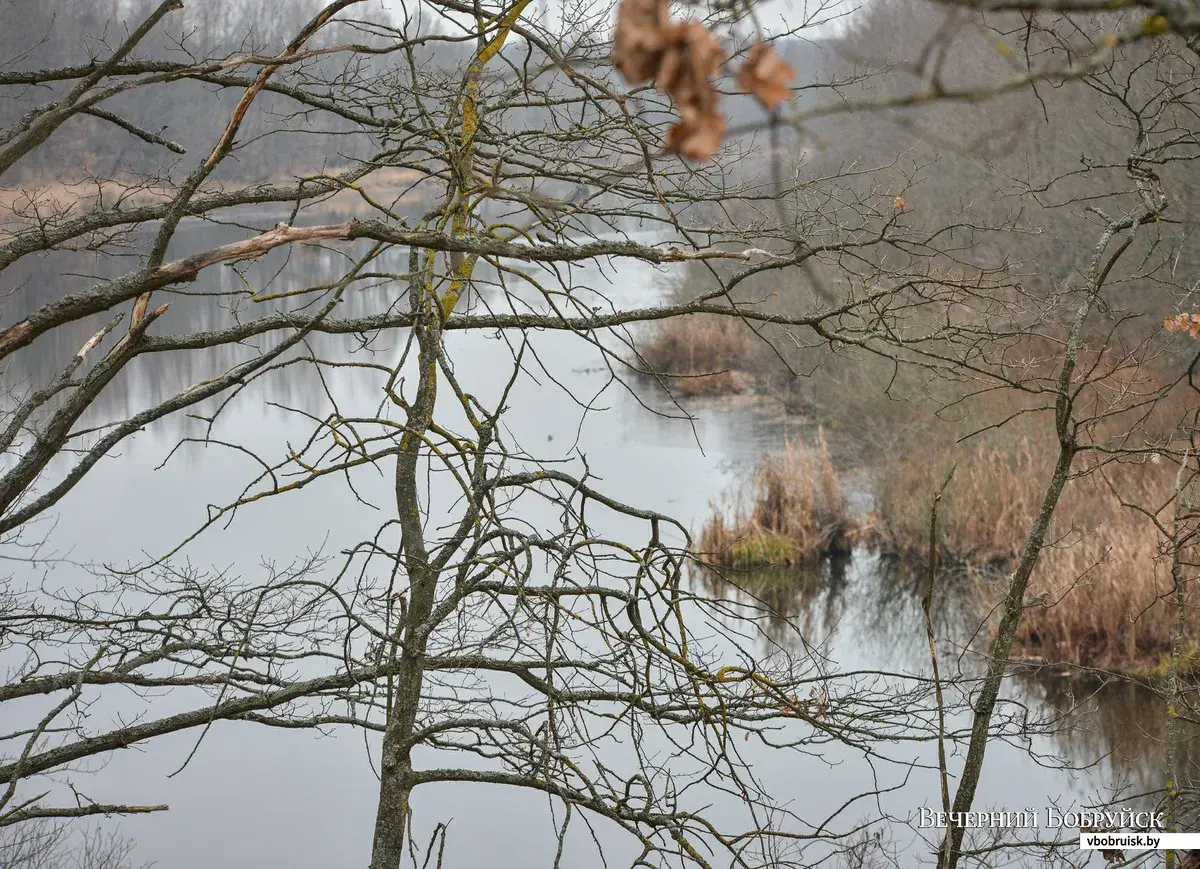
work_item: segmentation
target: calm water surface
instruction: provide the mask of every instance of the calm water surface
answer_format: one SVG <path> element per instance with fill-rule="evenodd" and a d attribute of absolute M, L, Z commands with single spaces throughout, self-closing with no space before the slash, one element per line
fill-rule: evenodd
<path fill-rule="evenodd" d="M 173 869 L 249 866 L 303 868 L 365 866 L 377 786 L 362 735 L 327 736 L 229 723 L 213 729 L 187 767 L 172 777 L 196 744 L 197 733 L 182 734 L 125 752 L 95 773 L 94 790 L 112 802 L 171 804 L 168 814 L 125 820 L 122 828 L 139 842 L 139 856 Z M 582 453 L 608 495 L 673 514 L 695 528 L 716 498 L 761 455 L 806 428 L 766 406 L 737 401 L 675 407 L 650 386 L 634 394 L 614 380 L 598 350 L 570 335 L 535 333 L 535 356 L 515 385 L 506 422 L 510 441 L 548 460 Z M 200 422 L 179 418 L 127 440 L 118 453 L 100 464 L 58 511 L 50 547 L 75 561 L 126 564 L 167 550 L 203 522 L 207 505 L 231 501 L 255 470 L 245 454 L 180 439 L 201 434 Z M 1086 701 L 1066 735 L 995 743 L 989 751 L 979 805 L 1011 810 L 1088 800 L 1125 781 L 1155 787 L 1161 749 L 1156 710 L 1136 693 L 1108 691 L 1090 699 L 1083 685 L 1063 681 L 1015 684 L 1011 695 L 1039 713 Z M 745 585 L 778 610 L 763 643 L 798 644 L 797 635 L 826 652 L 837 667 L 926 674 L 930 666 L 914 584 L 862 552 L 851 562 L 808 574 L 765 576 Z M 337 479 L 243 511 L 230 526 L 210 529 L 179 554 L 196 566 L 253 575 L 267 563 L 287 564 L 308 549 L 335 553 L 369 536 L 389 509 L 390 481 L 387 474 L 358 476 L 359 501 Z M 449 785 L 422 789 L 414 811 L 418 830 L 452 818 L 446 865 L 513 869 L 550 864 L 555 846 L 543 798 L 484 786 Z M 885 810 L 903 819 L 939 802 L 936 778 L 924 770 L 868 764 L 862 754 L 831 744 L 813 753 L 770 754 L 757 771 L 765 784 L 803 818 L 816 822 L 878 776 L 877 787 L 906 786 L 862 807 L 845 820 L 877 818 Z M 310 424 L 278 403 L 325 414 L 328 388 L 348 414 L 378 405 L 380 380 L 360 372 L 330 371 L 323 385 L 305 365 L 256 384 L 225 413 L 218 429 L 222 440 L 266 447 L 302 441 Z M 122 416 L 206 375 L 202 363 L 191 358 L 144 361 L 112 387 L 96 417 Z M 496 397 L 512 372 L 507 336 L 455 333 L 447 340 L 461 383 L 485 402 Z M 346 261 L 337 252 L 313 251 L 250 265 L 243 274 L 260 288 L 275 274 L 280 286 L 340 277 Z M 624 263 L 616 271 L 578 270 L 576 281 L 601 290 L 618 306 L 650 303 L 660 291 L 663 276 L 644 264 Z M 85 341 L 94 324 L 84 324 L 60 346 L 35 345 L 18 364 L 17 374 L 44 374 Z M 160 333 L 219 323 L 203 300 L 179 298 L 157 328 Z M 887 834 L 917 864 L 929 851 L 913 830 L 894 824 Z M 600 865 L 583 828 L 568 840 L 568 866 Z M 930 762 L 932 745 L 888 746 L 892 759 Z M 192 227 L 185 240 L 200 249 L 229 237 L 221 229 Z M 394 362 L 402 338 L 394 336 L 372 346 L 379 362 Z M 55 581 L 87 583 L 86 573 L 61 563 L 51 572 Z M 602 823 L 595 830 L 620 863 L 623 841 Z M 318 351 L 353 347 L 348 339 L 313 339 Z M 708 591 L 738 600 L 749 593 L 719 582 Z M 1065 761 L 1095 765 L 1082 775 L 1059 770 Z M 218 280 L 234 286 L 239 279 L 227 269 Z M 397 254 L 389 266 L 403 272 L 405 258 Z M 497 303 L 483 296 L 475 307 Z"/>

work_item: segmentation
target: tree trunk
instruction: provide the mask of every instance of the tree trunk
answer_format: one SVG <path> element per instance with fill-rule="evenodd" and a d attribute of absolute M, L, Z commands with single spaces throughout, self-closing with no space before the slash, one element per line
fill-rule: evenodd
<path fill-rule="evenodd" d="M 441 340 L 440 317 L 424 285 L 425 271 L 417 268 L 415 253 L 411 260 L 410 292 L 416 321 L 413 332 L 418 344 L 419 381 L 416 396 L 409 410 L 396 467 L 395 488 L 403 554 L 412 602 L 398 622 L 393 640 L 400 653 L 382 749 L 380 790 L 370 869 L 398 869 L 403 856 L 412 785 L 411 739 L 420 705 L 429 620 L 436 597 L 437 573 L 430 567 L 417 488 L 420 447 L 432 421 L 436 398 L 438 355 Z"/>

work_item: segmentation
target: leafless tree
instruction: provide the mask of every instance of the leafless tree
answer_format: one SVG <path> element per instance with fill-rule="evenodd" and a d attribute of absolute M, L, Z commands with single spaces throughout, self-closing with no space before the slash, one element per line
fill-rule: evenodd
<path fill-rule="evenodd" d="M 969 6 L 938 16 L 896 16 L 923 37 L 914 56 L 880 65 L 910 71 L 914 89 L 877 93 L 877 48 L 862 36 L 831 84 L 838 97 L 752 123 L 709 166 L 695 167 L 661 151 L 675 116 L 653 87 L 629 90 L 608 67 L 610 6 L 571 5 L 558 20 L 538 19 L 530 5 L 424 0 L 396 20 L 368 14 L 359 0 L 330 2 L 288 33 L 278 21 L 236 44 L 211 40 L 213 31 L 245 36 L 239 18 L 169 0 L 120 25 L 88 20 L 19 45 L 4 44 L 7 129 L 0 135 L 1 278 L 8 294 L 0 340 L 6 403 L 0 440 L 0 538 L 16 572 L 3 586 L 0 650 L 6 660 L 0 825 L 19 830 L 57 818 L 163 811 L 86 796 L 86 764 L 172 732 L 204 735 L 227 722 L 368 733 L 380 784 L 371 867 L 440 861 L 448 830 L 439 817 L 422 843 L 413 822 L 423 788 L 446 783 L 503 785 L 545 794 L 560 853 L 571 826 L 607 822 L 627 833 L 635 865 L 814 865 L 838 851 L 852 864 L 903 859 L 873 840 L 864 818 L 887 788 L 873 783 L 820 819 L 802 818 L 754 772 L 761 757 L 842 745 L 893 771 L 913 762 L 897 745 L 960 744 L 966 752 L 946 809 L 972 808 L 989 741 L 1021 741 L 1044 725 L 1001 695 L 1036 567 L 1055 534 L 1054 511 L 1068 483 L 1155 455 L 1186 467 L 1196 459 L 1175 428 L 1148 444 L 1150 416 L 1169 413 L 1191 374 L 1150 382 L 1143 373 L 1177 351 L 1140 320 L 1160 309 L 1136 294 L 1149 285 L 1182 305 L 1188 261 L 1173 228 L 1172 170 L 1197 156 L 1188 51 L 1195 52 L 1194 12 L 1145 6 L 1152 18 L 1072 22 L 1089 7 Z M 1054 433 L 1040 509 L 1004 587 L 990 649 L 940 679 L 888 671 L 842 673 L 792 625 L 787 645 L 763 602 L 689 581 L 689 530 L 668 515 L 614 497 L 578 450 L 552 462 L 514 432 L 521 382 L 568 390 L 540 343 L 549 334 L 600 355 L 611 391 L 633 390 L 635 326 L 690 314 L 734 317 L 807 353 L 834 347 L 954 385 L 946 406 L 985 403 L 984 429 L 1035 418 Z M 182 431 L 168 461 L 197 446 L 247 457 L 257 470 L 182 541 L 132 541 L 129 565 L 71 565 L 69 582 L 41 576 L 45 523 L 113 451 L 145 431 Z M 380 511 L 357 545 L 233 575 L 187 562 L 194 543 L 226 523 L 270 523 L 276 505 L 335 482 Z M 984 153 L 956 136 L 963 114 L 935 114 L 955 100 L 985 118 L 1000 97 L 1017 136 L 1034 127 L 1028 108 L 1055 102 L 1039 88 L 1065 80 L 1091 91 L 1116 123 L 1075 171 L 1064 146 L 1026 173 L 1009 136 Z M 707 279 L 664 304 L 632 302 L 595 276 L 626 260 L 701 270 Z M 944 194 L 921 197 L 933 146 L 967 151 L 943 180 L 967 191 L 1003 181 L 1001 204 L 984 215 Z M 837 132 L 849 108 L 904 130 L 912 150 L 848 155 Z M 937 847 L 941 866 L 1019 859 L 1050 843 L 971 841 L 955 826 Z M 269 404 L 295 416 L 299 440 L 265 444 L 233 439 L 230 416 Z M 488 391 L 464 375 L 463 360 L 491 335 L 506 348 L 500 389 Z M 130 145 L 82 162 L 76 133 L 103 129 Z M 804 171 L 785 163 L 788 128 L 822 136 Z M 317 283 L 296 278 L 287 257 L 330 256 L 338 264 Z M 767 128 L 774 161 L 755 169 L 753 128 Z M 1169 695 L 1178 700 L 1186 618 L 1181 617 Z M 967 36 L 991 44 L 994 62 L 975 65 Z M 224 240 L 198 246 L 188 228 L 202 222 Z M 1067 251 L 1070 265 L 1050 275 L 1044 258 Z M 1187 559 L 1177 526 L 1162 524 L 1163 536 Z M 572 395 L 587 421 L 598 399 Z M 808 357 L 778 353 L 799 374 Z M 169 690 L 170 715 L 149 701 Z"/>
<path fill-rule="evenodd" d="M 673 114 L 652 89 L 628 93 L 607 70 L 609 6 L 577 5 L 557 24 L 532 17 L 527 0 L 499 5 L 427 0 L 400 21 L 363 17 L 359 0 L 330 2 L 285 38 L 199 51 L 168 23 L 184 4 L 167 0 L 125 26 L 89 34 L 90 59 L 27 67 L 19 54 L 0 80 L 22 99 L 41 98 L 0 136 L 0 180 L 33 165 L 6 200 L 0 267 L 9 291 L 0 351 L 6 369 L 0 533 L 19 570 L 6 584 L 0 626 L 9 673 L 0 693 L 6 711 L 0 823 L 11 828 L 49 819 L 162 811 L 167 806 L 112 804 L 86 792 L 86 765 L 162 735 L 192 731 L 198 753 L 208 730 L 232 720 L 285 728 L 356 728 L 373 734 L 380 785 L 371 867 L 440 860 L 446 826 L 417 844 L 412 818 L 422 787 L 449 782 L 508 785 L 546 795 L 561 849 L 569 826 L 604 820 L 629 834 L 634 864 L 781 865 L 822 861 L 853 833 L 882 786 L 869 785 L 819 819 L 803 818 L 760 784 L 750 754 L 848 745 L 876 764 L 910 765 L 891 746 L 926 742 L 936 732 L 927 679 L 893 672 L 839 672 L 814 648 L 761 645 L 767 612 L 757 603 L 712 597 L 687 581 L 688 530 L 670 516 L 613 498 L 579 453 L 548 463 L 509 426 L 515 384 L 535 376 L 555 390 L 562 375 L 540 357 L 538 334 L 555 333 L 599 352 L 617 391 L 640 366 L 629 350 L 633 325 L 700 312 L 828 333 L 853 307 L 890 297 L 892 289 L 790 315 L 731 304 L 730 291 L 746 280 L 888 241 L 894 215 L 875 215 L 864 234 L 813 244 L 761 183 L 729 185 L 717 166 L 698 170 L 659 148 Z M 259 470 L 184 541 L 140 541 L 128 566 L 67 565 L 70 581 L 37 575 L 56 556 L 42 548 L 45 523 L 123 443 L 171 422 L 186 428 L 168 460 L 196 445 L 250 457 Z M 225 522 L 266 522 L 260 510 L 337 479 L 385 516 L 356 546 L 236 575 L 188 563 L 186 546 Z M 619 262 L 734 264 L 719 286 L 673 304 L 630 304 L 587 276 Z M 265 403 L 295 413 L 303 440 L 265 445 L 228 439 L 224 422 L 241 406 L 258 413 Z M 490 396 L 462 378 L 455 341 L 496 334 L 508 349 L 503 388 Z M 67 131 L 97 121 L 141 142 L 136 150 L 73 172 Z M 326 126 L 333 143 L 308 170 L 263 176 L 271 154 Z M 213 90 L 182 143 L 166 138 L 146 106 Z M 331 280 L 308 285 L 273 263 L 315 251 L 341 260 Z M 229 239 L 197 250 L 187 228 L 203 221 Z M 732 232 L 719 215 L 740 208 L 758 218 Z M 382 469 L 389 476 L 385 501 L 368 492 Z M 306 396 L 277 383 L 303 370 Z M 127 386 L 137 372 L 153 372 L 145 393 Z M 364 404 L 342 378 L 366 385 L 372 400 Z M 169 690 L 173 712 L 149 702 Z"/>

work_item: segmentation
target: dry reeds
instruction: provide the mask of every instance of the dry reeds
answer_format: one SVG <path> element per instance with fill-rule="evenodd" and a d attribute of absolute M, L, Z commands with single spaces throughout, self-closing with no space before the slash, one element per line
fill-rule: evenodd
<path fill-rule="evenodd" d="M 984 592 L 1001 595 L 1036 517 L 1059 450 L 1052 422 L 1033 391 L 986 391 L 986 398 L 960 401 L 971 387 L 925 377 L 921 372 L 793 341 L 776 342 L 773 348 L 787 359 L 787 370 L 735 319 L 699 316 L 663 322 L 642 350 L 649 365 L 660 373 L 698 374 L 737 370 L 761 392 L 770 392 L 777 377 L 818 420 L 836 428 L 840 459 L 852 451 L 872 478 L 877 512 L 884 521 L 883 538 L 897 553 L 927 559 L 931 499 L 952 465 L 958 467 L 939 507 L 939 549 L 944 563 L 963 565 Z M 1026 656 L 1129 672 L 1152 673 L 1161 668 L 1176 630 L 1177 614 L 1169 597 L 1171 579 L 1162 536 L 1147 517 L 1120 500 L 1157 510 L 1170 501 L 1173 469 L 1167 463 L 1115 464 L 1083 474 L 1082 459 L 1064 492 L 1028 592 L 1018 640 Z M 822 487 L 822 449 L 792 443 L 780 455 L 765 459 L 752 483 L 729 504 L 714 507 L 699 542 L 713 563 L 740 568 L 811 561 L 829 548 L 837 534 L 861 534 L 864 521 L 851 525 L 840 488 Z M 1104 407 L 1104 423 L 1091 436 L 1117 447 L 1170 442 L 1194 403 L 1194 393 L 1169 386 L 1179 376 L 1171 357 L 1156 366 L 1131 365 L 1122 354 L 1082 352 L 1080 366 L 1093 372 L 1093 383 L 1078 393 L 1077 406 Z M 1030 334 L 1006 349 L 1005 357 L 1025 383 L 1055 382 L 1059 349 L 1052 340 Z M 714 392 L 731 387 L 727 374 L 683 378 L 674 383 L 681 391 Z M 771 297 L 772 286 L 754 285 L 756 296 L 794 305 L 804 297 L 797 286 Z M 1184 664 L 1200 663 L 1200 629 L 1189 624 Z M 709 287 L 702 269 L 689 274 L 690 293 Z M 968 431 L 985 433 L 964 445 L 956 439 Z M 987 424 L 998 418 L 1009 420 L 1001 429 Z M 750 285 L 743 285 L 743 303 L 752 297 Z"/>
<path fill-rule="evenodd" d="M 1153 673 L 1169 651 L 1177 617 L 1170 599 L 1169 560 L 1162 551 L 1163 539 L 1146 515 L 1120 503 L 1167 504 L 1173 478 L 1167 465 L 1142 464 L 1115 465 L 1073 480 L 1064 491 L 1028 591 L 1029 605 L 1017 637 L 1024 654 L 1047 660 L 1129 672 Z M 885 517 L 890 541 L 897 551 L 923 556 L 928 546 L 930 498 L 949 462 L 957 458 L 958 468 L 939 509 L 939 546 L 942 556 L 973 568 L 988 567 L 974 575 L 995 581 L 997 595 L 1006 592 L 1008 571 L 1016 561 L 1039 508 L 1057 446 L 1050 437 L 1040 438 L 1015 431 L 964 451 L 926 449 L 924 460 L 898 461 L 877 469 L 880 513 Z"/>
<path fill-rule="evenodd" d="M 1107 484 L 1097 476 L 1081 479 L 1066 490 L 1054 528 L 1058 537 L 1043 551 L 1030 590 L 1036 604 L 1025 612 L 1019 639 L 1028 650 L 1049 659 L 1117 670 L 1153 673 L 1169 653 L 1178 617 L 1171 597 L 1170 561 L 1163 538 L 1146 515 L 1121 504 L 1113 489 L 1130 503 L 1163 505 L 1168 501 L 1173 481 L 1166 467 L 1145 464 L 1115 468 L 1109 472 Z"/>
<path fill-rule="evenodd" d="M 698 549 L 702 559 L 712 564 L 730 568 L 751 569 L 767 566 L 790 566 L 810 562 L 828 554 L 847 551 L 855 531 L 849 512 L 848 501 L 831 461 L 823 432 L 819 432 L 814 447 L 795 440 L 787 442 L 781 453 L 765 455 L 748 489 L 732 493 L 732 510 L 722 503 L 713 503 L 710 515 L 699 536 Z"/>
<path fill-rule="evenodd" d="M 687 394 L 715 394 L 741 391 L 746 380 L 739 375 L 751 356 L 752 333 L 737 317 L 708 314 L 691 314 L 657 321 L 646 340 L 639 343 L 639 353 L 649 370 L 672 381 L 672 388 Z"/>
<path fill-rule="evenodd" d="M 960 562 L 979 565 L 1002 564 L 1017 556 L 1040 502 L 1038 483 L 1048 477 L 1055 453 L 1037 447 L 1028 437 L 1020 436 L 1001 446 L 979 444 L 965 452 L 937 446 L 928 439 L 899 454 L 894 460 L 876 469 L 878 509 L 898 550 L 920 552 L 928 547 L 929 519 L 932 494 L 954 460 L 958 460 L 953 482 L 944 495 L 939 510 L 939 540 L 943 557 Z"/>

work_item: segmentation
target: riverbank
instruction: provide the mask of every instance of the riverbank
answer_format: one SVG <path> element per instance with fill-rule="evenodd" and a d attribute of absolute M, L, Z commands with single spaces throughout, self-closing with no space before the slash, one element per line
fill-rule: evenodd
<path fill-rule="evenodd" d="M 0 241 L 23 229 L 29 221 L 52 219 L 63 220 L 93 210 L 118 210 L 169 202 L 178 192 L 178 187 L 164 183 L 160 179 L 112 178 L 81 178 L 74 180 L 47 178 L 22 182 L 18 187 L 0 187 Z M 410 170 L 384 167 L 374 171 L 350 187 L 325 195 L 319 204 L 322 212 L 348 216 L 363 215 L 376 211 L 376 206 L 395 207 L 399 204 L 415 204 L 421 200 L 414 187 L 419 180 L 419 174 Z M 334 176 L 334 171 L 323 175 L 291 176 L 211 183 L 198 192 L 199 197 L 215 195 L 255 185 L 293 185 L 305 178 L 315 181 Z"/>
<path fill-rule="evenodd" d="M 863 365 L 814 370 L 788 398 L 804 405 L 811 424 L 825 427 L 814 442 L 786 442 L 764 457 L 756 472 L 714 505 L 697 538 L 699 558 L 719 568 L 739 570 L 802 564 L 841 554 L 853 544 L 867 545 L 901 558 L 926 562 L 930 543 L 930 510 L 936 490 L 950 477 L 939 504 L 937 551 L 943 567 L 978 588 L 981 622 L 1006 593 L 1008 580 L 1039 510 L 1059 449 L 1048 410 L 1022 414 L 1014 402 L 1010 423 L 963 440 L 963 433 L 980 421 L 959 417 L 952 425 L 935 417 L 936 401 L 898 385 L 887 399 L 867 388 L 876 379 Z M 1076 477 L 1065 488 L 1027 593 L 1028 605 L 1017 636 L 1017 656 L 1029 662 L 1106 671 L 1152 678 L 1166 675 L 1180 612 L 1174 599 L 1169 548 L 1163 529 L 1169 526 L 1176 466 L 1151 452 L 1136 458 L 1098 464 L 1094 456 L 1078 460 Z M 783 374 L 764 363 L 763 343 L 737 319 L 722 325 L 668 323 L 646 336 L 638 351 L 660 371 L 685 375 L 667 383 L 686 394 L 754 393 L 763 402 L 778 398 Z M 851 472 L 866 479 L 872 508 L 857 515 L 847 509 L 844 479 Z M 1190 637 L 1185 640 L 1182 668 L 1196 669 L 1200 650 Z M 827 438 L 839 440 L 840 465 L 831 461 Z"/>

